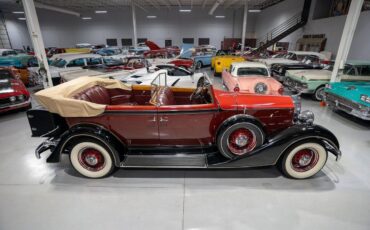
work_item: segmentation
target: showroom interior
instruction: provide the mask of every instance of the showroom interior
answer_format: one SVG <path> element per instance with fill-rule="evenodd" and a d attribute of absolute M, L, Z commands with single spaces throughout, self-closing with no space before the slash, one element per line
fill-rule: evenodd
<path fill-rule="evenodd" d="M 368 230 L 370 226 L 370 73 L 370 0 L 0 0 L 0 173 L 0 229 L 156 229 L 187 230 L 216 229 L 335 229 Z"/>

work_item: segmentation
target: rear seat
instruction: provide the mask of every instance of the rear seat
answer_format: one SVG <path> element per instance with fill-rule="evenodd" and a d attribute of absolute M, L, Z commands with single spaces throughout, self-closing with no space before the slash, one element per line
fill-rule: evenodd
<path fill-rule="evenodd" d="M 109 105 L 111 105 L 111 97 L 107 89 L 101 86 L 94 86 L 92 87 L 87 89 L 73 96 L 74 99 L 82 100 L 98 104 Z M 121 105 L 134 105 L 138 104 L 134 102 L 130 102 L 128 103 L 124 103 Z"/>

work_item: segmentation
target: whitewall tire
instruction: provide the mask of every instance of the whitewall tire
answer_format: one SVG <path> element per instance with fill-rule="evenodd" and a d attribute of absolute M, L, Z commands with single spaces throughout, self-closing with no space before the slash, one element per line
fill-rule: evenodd
<path fill-rule="evenodd" d="M 320 144 L 316 142 L 301 142 L 301 143 L 294 145 L 288 149 L 285 153 L 284 157 L 281 162 L 281 168 L 283 173 L 288 177 L 296 179 L 303 179 L 308 178 L 313 176 L 321 170 L 324 166 L 327 160 L 328 155 L 326 149 Z"/>
<path fill-rule="evenodd" d="M 93 139 L 85 139 L 72 145 L 70 156 L 70 160 L 73 167 L 77 172 L 86 177 L 91 178 L 101 178 L 106 176 L 110 174 L 113 170 L 115 168 L 112 155 L 102 143 Z"/>

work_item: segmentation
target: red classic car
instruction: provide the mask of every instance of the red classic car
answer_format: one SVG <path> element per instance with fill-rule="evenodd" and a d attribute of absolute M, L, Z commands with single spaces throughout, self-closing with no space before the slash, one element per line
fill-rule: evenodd
<path fill-rule="evenodd" d="M 229 71 L 225 70 L 222 73 L 222 81 L 224 86 L 230 91 L 240 91 L 248 93 L 262 94 L 277 95 L 282 95 L 284 91 L 283 85 L 279 82 L 270 76 L 270 72 L 267 67 L 267 66 L 261 63 L 253 62 L 238 62 L 232 64 Z"/>
<path fill-rule="evenodd" d="M 17 69 L 11 68 L 0 68 L 0 113 L 12 110 L 23 108 L 30 108 L 31 102 L 30 95 L 23 83 L 20 79 Z"/>
<path fill-rule="evenodd" d="M 288 96 L 255 95 L 236 92 L 227 92 L 215 89 L 205 80 L 197 89 L 166 87 L 166 73 L 161 73 L 153 81 L 151 86 L 134 85 L 129 87 L 116 80 L 93 78 L 81 78 L 38 92 L 36 96 L 41 105 L 48 109 L 28 110 L 28 116 L 33 136 L 50 137 L 36 149 L 36 155 L 39 159 L 41 153 L 50 149 L 51 153 L 46 162 L 58 162 L 62 153 L 69 154 L 72 166 L 81 174 L 90 178 L 99 178 L 109 175 L 115 168 L 136 167 L 221 168 L 233 168 L 278 165 L 286 176 L 298 179 L 311 177 L 321 170 L 328 157 L 328 152 L 332 153 L 339 159 L 341 155 L 337 138 L 328 130 L 318 125 L 313 125 L 313 112 L 306 111 L 301 113 L 297 101 Z"/>
<path fill-rule="evenodd" d="M 158 45 L 151 41 L 146 41 L 145 44 L 146 45 L 149 47 L 150 51 L 144 52 L 144 57 L 148 58 L 165 57 L 170 57 L 175 56 L 180 54 L 180 49 L 177 47 L 168 47 L 162 48 L 158 46 Z"/>
<path fill-rule="evenodd" d="M 194 62 L 193 59 L 177 58 L 167 63 L 172 64 L 173 64 L 178 67 L 182 67 L 188 69 L 192 69 L 193 67 Z"/>

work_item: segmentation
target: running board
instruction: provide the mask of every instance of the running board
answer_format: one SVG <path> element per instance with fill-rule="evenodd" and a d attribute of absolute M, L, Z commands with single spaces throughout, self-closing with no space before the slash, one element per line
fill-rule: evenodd
<path fill-rule="evenodd" d="M 207 163 L 206 162 L 206 158 L 205 154 L 193 155 L 188 155 L 178 154 L 176 155 L 126 155 L 125 160 L 120 163 L 120 167 L 156 167 L 169 168 L 173 167 L 180 168 L 198 168 L 196 167 L 202 168 L 206 167 Z"/>

